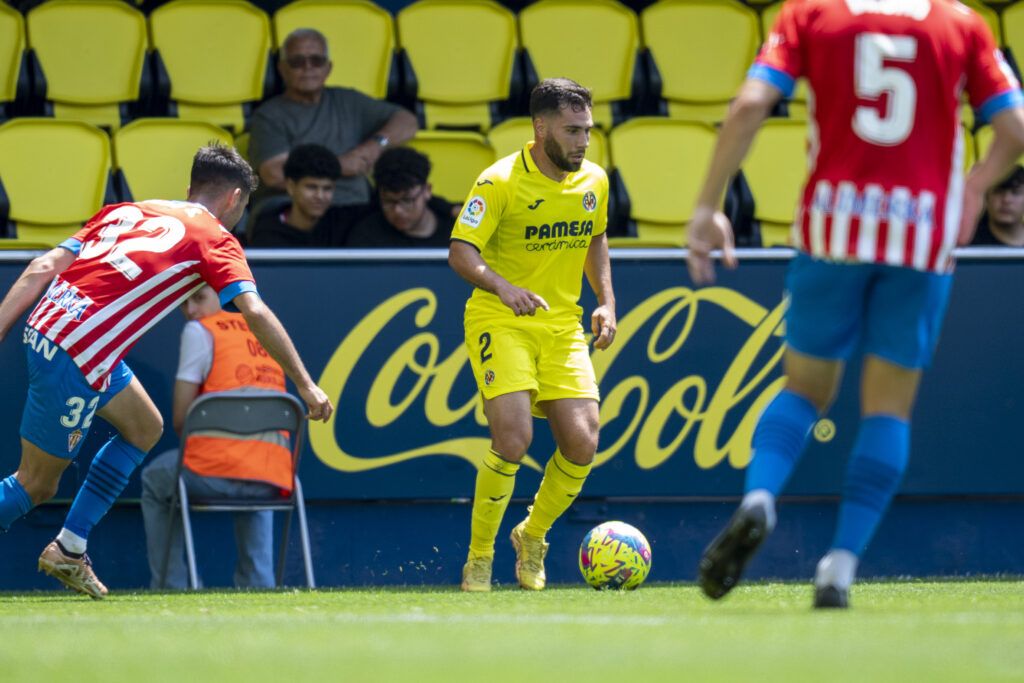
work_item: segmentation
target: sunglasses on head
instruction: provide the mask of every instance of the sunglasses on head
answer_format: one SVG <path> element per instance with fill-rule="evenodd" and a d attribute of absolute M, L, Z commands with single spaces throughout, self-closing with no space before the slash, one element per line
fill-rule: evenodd
<path fill-rule="evenodd" d="M 325 66 L 328 60 L 325 55 L 314 54 L 306 55 L 299 54 L 290 56 L 286 58 L 286 62 L 290 68 L 297 69 L 306 67 L 319 68 Z"/>

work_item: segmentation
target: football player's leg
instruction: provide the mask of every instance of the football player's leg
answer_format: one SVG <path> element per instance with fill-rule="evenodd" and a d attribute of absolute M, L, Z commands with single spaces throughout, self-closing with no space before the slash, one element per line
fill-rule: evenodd
<path fill-rule="evenodd" d="M 7 531 L 15 520 L 26 514 L 32 507 L 49 499 L 54 496 L 62 473 L 70 463 L 70 460 L 53 456 L 23 438 L 21 442 L 22 446 L 22 455 L 18 470 L 0 482 L 0 529 Z"/>
<path fill-rule="evenodd" d="M 519 391 L 486 400 L 484 409 L 489 423 L 491 435 L 491 449 L 484 457 L 482 465 L 478 470 L 475 487 L 471 531 L 470 555 L 478 557 L 493 557 L 495 540 L 504 514 L 512 494 L 519 465 L 532 440 L 531 394 L 525 391 Z"/>
<path fill-rule="evenodd" d="M 65 548 L 73 553 L 85 552 L 86 542 L 91 529 L 109 509 L 126 486 L 130 475 L 161 437 L 163 421 L 157 409 L 137 378 L 132 377 L 97 413 L 114 426 L 120 432 L 100 449 L 94 458 L 84 482 L 74 500 L 58 539 Z"/>
<path fill-rule="evenodd" d="M 598 442 L 599 421 L 597 401 L 592 399 L 570 399 L 550 400 L 540 404 L 548 419 L 558 448 L 546 465 L 544 475 L 525 525 L 524 533 L 537 538 L 543 538 L 555 522 L 568 508 L 579 494 L 590 471 Z"/>

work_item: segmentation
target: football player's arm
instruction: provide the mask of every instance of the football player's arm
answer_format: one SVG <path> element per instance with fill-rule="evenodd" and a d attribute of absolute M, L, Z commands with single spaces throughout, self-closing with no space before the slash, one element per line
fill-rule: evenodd
<path fill-rule="evenodd" d="M 534 315 L 537 308 L 549 309 L 547 302 L 539 295 L 528 290 L 514 285 L 490 268 L 474 245 L 454 238 L 450 243 L 448 261 L 454 271 L 474 286 L 494 294 L 518 316 L 525 315 Z"/>
<path fill-rule="evenodd" d="M 199 394 L 200 385 L 196 383 L 180 379 L 176 379 L 173 391 L 172 404 L 172 417 L 173 427 L 176 433 L 180 436 L 188 410 L 191 405 Z"/>
<path fill-rule="evenodd" d="M 723 260 L 727 266 L 734 267 L 736 263 L 733 248 L 732 226 L 720 208 L 729 179 L 736 174 L 759 128 L 783 94 L 776 86 L 756 78 L 748 78 L 743 85 L 722 126 L 711 161 L 688 228 L 688 266 L 692 280 L 699 285 L 714 281 L 714 272 L 710 258 L 710 250 L 719 248 L 723 250 Z"/>
<path fill-rule="evenodd" d="M 39 299 L 46 288 L 54 278 L 68 268 L 77 258 L 76 254 L 62 247 L 57 247 L 33 259 L 9 290 L 0 305 L 0 342 L 4 338 L 11 328 L 26 310 Z"/>
<path fill-rule="evenodd" d="M 325 393 L 313 381 L 302 362 L 294 345 L 283 326 L 273 312 L 255 292 L 247 291 L 234 297 L 233 302 L 244 317 L 250 329 L 264 348 L 295 384 L 302 398 L 307 404 L 310 418 L 327 422 L 333 411 L 332 403 Z"/>
<path fill-rule="evenodd" d="M 970 244 L 973 237 L 984 206 L 984 196 L 987 191 L 1005 177 L 1024 152 L 1024 107 L 1014 106 L 999 112 L 992 117 L 991 124 L 994 135 L 987 153 L 982 160 L 973 167 L 965 180 L 963 206 L 958 241 L 959 246 Z"/>
<path fill-rule="evenodd" d="M 616 328 L 615 300 L 612 285 L 611 271 L 606 232 L 593 238 L 588 249 L 584 270 L 589 283 L 596 296 L 598 305 L 592 314 L 591 322 L 595 348 L 602 349 L 607 348 L 613 342 Z"/>

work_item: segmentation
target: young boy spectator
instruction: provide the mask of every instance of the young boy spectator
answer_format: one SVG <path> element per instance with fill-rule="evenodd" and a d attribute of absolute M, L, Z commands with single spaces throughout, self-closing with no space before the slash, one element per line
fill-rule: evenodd
<path fill-rule="evenodd" d="M 319 145 L 308 144 L 295 147 L 289 155 L 284 167 L 285 187 L 291 203 L 266 208 L 255 218 L 250 230 L 249 247 L 289 248 L 342 247 L 357 208 L 332 206 L 335 182 L 341 175 L 340 163 L 331 151 Z"/>
<path fill-rule="evenodd" d="M 972 246 L 1001 246 L 1024 247 L 1024 168 L 1018 164 L 1003 181 L 986 193 L 985 202 L 985 213 L 979 222 L 976 234 L 971 243 Z"/>
<path fill-rule="evenodd" d="M 349 233 L 345 246 L 355 248 L 434 247 L 447 248 L 454 218 L 458 215 L 459 207 L 442 198 L 433 196 L 431 185 L 427 180 L 431 169 L 430 160 L 420 152 L 408 147 L 400 147 L 384 151 L 374 168 L 374 182 L 378 196 L 379 207 L 356 222 Z"/>

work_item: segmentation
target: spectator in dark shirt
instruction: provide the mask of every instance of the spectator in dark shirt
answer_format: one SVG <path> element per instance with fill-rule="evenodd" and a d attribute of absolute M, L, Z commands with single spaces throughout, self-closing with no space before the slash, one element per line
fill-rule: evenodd
<path fill-rule="evenodd" d="M 432 189 L 428 179 L 432 164 L 425 155 L 407 146 L 386 150 L 375 164 L 373 176 L 379 207 L 366 215 L 353 226 L 345 246 L 357 248 L 424 247 L 447 247 L 454 219 L 458 214 L 460 207 L 432 194 Z"/>
<path fill-rule="evenodd" d="M 290 153 L 284 166 L 285 188 L 291 202 L 266 209 L 256 216 L 250 232 L 249 247 L 293 248 L 318 247 L 341 247 L 358 209 L 351 207 L 340 207 L 331 205 L 336 182 L 342 173 L 336 156 L 328 149 L 318 145 L 309 144 L 296 146 Z"/>
<path fill-rule="evenodd" d="M 985 212 L 980 220 L 975 236 L 971 243 L 972 246 L 1003 246 L 1024 247 L 1024 169 L 1018 164 L 1008 177 L 986 194 Z"/>

